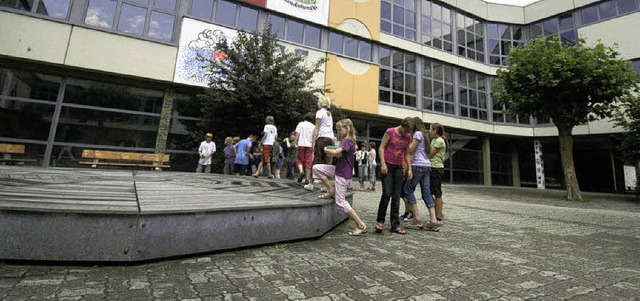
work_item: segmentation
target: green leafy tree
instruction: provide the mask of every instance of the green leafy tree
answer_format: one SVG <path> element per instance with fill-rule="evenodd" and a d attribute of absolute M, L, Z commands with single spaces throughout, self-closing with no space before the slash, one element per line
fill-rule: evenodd
<path fill-rule="evenodd" d="M 617 99 L 630 93 L 633 87 L 637 89 L 637 77 L 628 60 L 618 58 L 618 53 L 611 47 L 606 46 L 599 42 L 592 46 L 587 46 L 582 38 L 573 45 L 566 44 L 557 39 L 549 40 L 536 39 L 531 41 L 521 48 L 514 48 L 509 53 L 507 69 L 499 69 L 492 96 L 506 106 L 508 112 L 513 114 L 527 116 L 531 115 L 540 119 L 552 118 L 559 134 L 560 153 L 568 199 L 575 200 L 582 200 L 581 194 L 574 167 L 572 130 L 575 126 L 599 119 L 612 116 Z"/>
<path fill-rule="evenodd" d="M 212 129 L 217 137 L 232 136 L 243 136 L 249 133 L 260 133 L 264 125 L 265 116 L 274 115 L 276 125 L 281 132 L 294 129 L 298 122 L 302 121 L 304 115 L 316 109 L 318 93 L 329 92 L 322 87 L 312 87 L 312 79 L 315 73 L 320 72 L 325 59 L 321 59 L 312 63 L 310 67 L 306 66 L 304 58 L 283 50 L 277 42 L 277 38 L 271 31 L 271 26 L 267 25 L 262 32 L 247 33 L 240 31 L 236 39 L 230 42 L 225 38 L 220 39 L 215 48 L 225 58 L 221 60 L 211 60 L 211 72 L 220 75 L 212 77 L 209 87 L 203 94 L 198 95 L 202 107 L 203 121 L 200 125 L 202 132 Z"/>
<path fill-rule="evenodd" d="M 622 134 L 622 140 L 620 144 L 620 148 L 630 159 L 635 160 L 636 170 L 636 179 L 640 181 L 640 98 L 636 95 L 632 95 L 622 99 L 619 107 L 614 116 L 615 125 L 628 131 Z M 636 183 L 636 190 L 640 192 L 640 183 Z"/>

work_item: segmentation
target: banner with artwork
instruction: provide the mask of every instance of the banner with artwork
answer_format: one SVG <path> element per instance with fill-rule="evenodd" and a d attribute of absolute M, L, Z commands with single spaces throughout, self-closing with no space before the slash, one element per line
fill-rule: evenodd
<path fill-rule="evenodd" d="M 217 76 L 224 76 L 219 73 L 210 70 L 209 66 L 211 59 L 218 60 L 224 59 L 226 55 L 215 48 L 216 43 L 223 37 L 226 37 L 229 42 L 233 41 L 237 35 L 237 31 L 208 23 L 187 18 L 184 18 L 182 26 L 177 59 L 174 76 L 174 82 L 179 83 L 206 87 L 209 83 L 210 79 Z"/>
<path fill-rule="evenodd" d="M 268 0 L 266 4 L 267 5 L 267 9 L 280 12 L 289 15 L 311 22 L 328 26 L 329 6 L 330 0 Z"/>

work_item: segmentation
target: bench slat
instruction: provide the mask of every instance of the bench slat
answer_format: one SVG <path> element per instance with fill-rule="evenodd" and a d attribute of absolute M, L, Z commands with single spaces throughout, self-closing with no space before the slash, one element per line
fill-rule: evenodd
<path fill-rule="evenodd" d="M 117 160 L 134 161 L 141 161 L 164 162 L 170 162 L 170 155 L 166 154 L 139 153 L 98 150 L 89 150 L 85 149 L 82 154 L 82 158 L 105 159 Z"/>
<path fill-rule="evenodd" d="M 24 154 L 25 152 L 25 145 L 11 144 L 0 144 L 0 153 L 7 153 Z"/>
<path fill-rule="evenodd" d="M 103 162 L 83 161 L 79 161 L 79 164 L 94 165 L 98 165 L 119 166 L 140 167 L 155 167 L 166 168 L 170 168 L 170 165 L 156 164 L 146 164 L 126 163 L 121 163 Z"/>

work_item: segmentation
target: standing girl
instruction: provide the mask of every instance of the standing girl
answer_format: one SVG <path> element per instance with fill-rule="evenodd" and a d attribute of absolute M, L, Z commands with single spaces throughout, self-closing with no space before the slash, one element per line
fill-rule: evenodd
<path fill-rule="evenodd" d="M 376 177 L 376 169 L 377 165 L 376 158 L 376 143 L 374 142 L 370 142 L 369 145 L 370 150 L 369 151 L 368 155 L 369 177 L 370 187 L 366 189 L 368 190 L 375 191 Z"/>
<path fill-rule="evenodd" d="M 316 112 L 315 119 L 315 126 L 312 139 L 314 152 L 313 164 L 331 164 L 332 158 L 326 154 L 324 150 L 326 146 L 333 145 L 334 136 L 333 131 L 333 119 L 330 111 L 331 105 L 331 99 L 327 96 L 321 96 L 318 101 L 318 106 L 319 110 Z M 312 181 L 303 187 L 308 190 L 313 190 L 313 184 Z"/>
<path fill-rule="evenodd" d="M 431 185 L 430 187 L 431 193 L 435 198 L 435 213 L 437 221 L 440 223 L 444 219 L 443 210 L 443 202 L 441 185 L 444 174 L 444 161 L 446 149 L 446 143 L 444 139 L 444 129 L 442 125 L 438 123 L 431 124 L 429 132 L 431 137 L 435 137 L 431 141 L 429 156 L 432 166 L 432 170 L 430 179 Z"/>
<path fill-rule="evenodd" d="M 419 117 L 414 117 L 415 129 L 412 141 L 409 147 L 409 152 L 413 154 L 412 169 L 412 178 L 407 180 L 405 190 L 405 194 L 411 211 L 413 215 L 411 222 L 411 226 L 423 226 L 419 216 L 419 212 L 416 197 L 414 191 L 419 183 L 421 189 L 422 197 L 429 211 L 430 221 L 424 227 L 431 230 L 437 230 L 438 226 L 435 213 L 435 204 L 431 194 L 430 187 L 431 165 L 427 152 L 430 148 L 430 144 L 425 136 L 426 130 L 422 121 Z"/>
<path fill-rule="evenodd" d="M 359 217 L 354 210 L 346 200 L 346 193 L 349 186 L 349 182 L 353 174 L 355 146 L 356 135 L 354 126 L 350 119 L 342 119 L 336 125 L 336 129 L 341 140 L 340 145 L 336 148 L 325 147 L 324 151 L 329 154 L 338 158 L 337 162 L 335 166 L 327 164 L 317 164 L 313 166 L 313 175 L 315 179 L 320 179 L 322 183 L 326 186 L 328 192 L 320 196 L 322 198 L 330 198 L 335 197 L 335 201 L 339 211 L 345 213 L 355 222 L 357 227 L 347 234 L 351 236 L 359 236 L 367 232 L 367 226 Z M 329 179 L 335 177 L 335 189 Z"/>
<path fill-rule="evenodd" d="M 400 126 L 387 129 L 383 136 L 379 150 L 381 165 L 382 182 L 383 190 L 378 210 L 375 229 L 376 233 L 382 233 L 384 224 L 386 211 L 391 198 L 391 209 L 390 213 L 391 225 L 391 233 L 406 234 L 405 230 L 399 227 L 399 201 L 404 177 L 403 166 L 403 159 L 406 164 L 408 178 L 412 178 L 411 171 L 411 163 L 409 157 L 408 147 L 411 140 L 411 133 L 414 129 L 414 121 L 409 117 L 403 119 Z"/>

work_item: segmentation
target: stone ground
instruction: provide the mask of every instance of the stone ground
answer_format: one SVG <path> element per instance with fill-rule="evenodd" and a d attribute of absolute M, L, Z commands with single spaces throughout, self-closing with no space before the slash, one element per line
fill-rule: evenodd
<path fill-rule="evenodd" d="M 43 262 L 0 262 L 0 300 L 640 300 L 640 200 L 629 196 L 605 194 L 584 194 L 592 201 L 583 203 L 562 201 L 562 191 L 473 186 L 449 185 L 444 187 L 446 222 L 439 233 L 411 229 L 407 235 L 389 234 L 387 224 L 384 235 L 369 233 L 362 237 L 351 237 L 346 234 L 353 226 L 352 222 L 343 223 L 319 239 L 302 241 L 163 260 L 132 265 L 80 265 Z M 354 198 L 356 210 L 372 229 L 381 189 L 375 192 L 357 192 Z"/>

